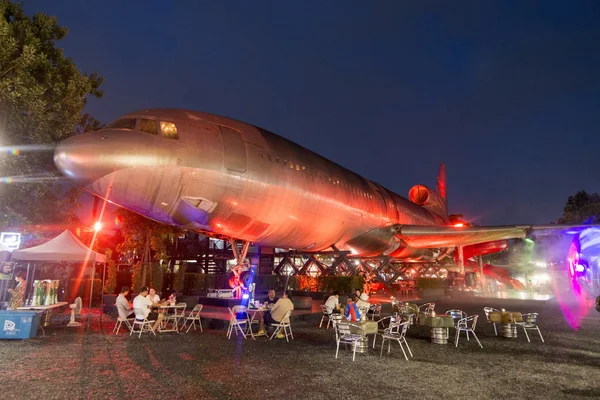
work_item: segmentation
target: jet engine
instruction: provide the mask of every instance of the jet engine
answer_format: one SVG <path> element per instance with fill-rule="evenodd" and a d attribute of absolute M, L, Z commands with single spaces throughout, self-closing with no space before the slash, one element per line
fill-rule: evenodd
<path fill-rule="evenodd" d="M 441 216 L 445 216 L 446 209 L 445 205 L 445 201 L 440 194 L 436 191 L 429 189 L 427 186 L 419 184 L 414 186 L 409 190 L 408 197 L 410 201 L 431 211 Z"/>

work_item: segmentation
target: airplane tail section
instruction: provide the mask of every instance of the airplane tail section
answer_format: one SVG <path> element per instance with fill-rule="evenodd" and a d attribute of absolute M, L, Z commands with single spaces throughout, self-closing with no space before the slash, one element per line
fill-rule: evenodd
<path fill-rule="evenodd" d="M 444 211 L 443 216 L 447 216 L 447 211 L 446 180 L 446 166 L 442 163 L 439 170 L 437 180 L 436 191 L 440 197 L 443 205 Z"/>
<path fill-rule="evenodd" d="M 448 217 L 447 216 L 446 180 L 446 169 L 444 164 L 441 164 L 437 180 L 436 190 L 434 191 L 424 185 L 419 184 L 414 186 L 410 189 L 408 194 L 409 200 L 435 213 L 444 218 Z"/>

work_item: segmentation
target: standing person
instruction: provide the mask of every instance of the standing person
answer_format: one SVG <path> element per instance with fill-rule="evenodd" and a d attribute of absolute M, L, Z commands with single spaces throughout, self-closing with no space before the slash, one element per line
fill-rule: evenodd
<path fill-rule="evenodd" d="M 15 288 L 7 290 L 11 293 L 11 298 L 7 308 L 10 310 L 15 310 L 18 308 L 23 306 L 23 301 L 25 292 L 26 284 L 23 272 L 18 272 L 15 277 L 17 284 Z"/>

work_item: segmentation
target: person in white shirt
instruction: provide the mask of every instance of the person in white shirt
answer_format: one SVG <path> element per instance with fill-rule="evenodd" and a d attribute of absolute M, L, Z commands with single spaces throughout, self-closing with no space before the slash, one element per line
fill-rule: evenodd
<path fill-rule="evenodd" d="M 148 296 L 147 296 L 152 302 L 153 303 L 160 303 L 161 300 L 159 295 L 157 294 L 155 289 L 151 287 L 150 286 Z"/>
<path fill-rule="evenodd" d="M 294 306 L 291 300 L 290 300 L 286 291 L 284 291 L 282 296 L 272 307 L 269 312 L 265 312 L 264 317 L 264 322 L 266 327 L 272 324 L 278 324 L 281 322 L 289 322 L 289 320 L 285 321 L 282 321 L 286 313 L 294 310 Z M 279 333 L 277 337 L 280 338 L 284 338 L 283 334 Z"/>
<path fill-rule="evenodd" d="M 149 320 L 156 320 L 153 326 L 153 330 L 156 331 L 158 328 L 163 318 L 163 313 L 151 312 L 151 307 L 154 305 L 158 305 L 157 303 L 153 303 L 148 297 L 148 287 L 142 287 L 138 296 L 134 299 L 133 304 L 134 311 L 136 315 L 136 320 L 143 320 L 145 317 Z"/>
<path fill-rule="evenodd" d="M 340 313 L 339 295 L 339 291 L 334 291 L 332 295 L 326 300 L 325 305 L 328 314 L 331 314 L 335 312 Z"/>
<path fill-rule="evenodd" d="M 122 286 L 121 291 L 116 300 L 115 305 L 117 309 L 120 318 L 127 319 L 133 312 L 133 311 L 129 302 L 126 297 L 129 292 L 129 286 Z"/>

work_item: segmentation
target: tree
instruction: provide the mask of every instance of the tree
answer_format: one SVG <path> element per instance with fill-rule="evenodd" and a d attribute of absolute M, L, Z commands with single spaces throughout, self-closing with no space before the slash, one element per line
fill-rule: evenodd
<path fill-rule="evenodd" d="M 141 215 L 134 213 L 123 208 L 119 208 L 115 213 L 116 217 L 121 221 L 121 233 L 123 240 L 117 247 L 117 251 L 123 254 L 128 253 L 132 254 L 136 258 L 140 258 L 143 263 L 140 282 L 144 285 L 148 284 L 152 279 L 150 275 L 151 269 L 149 266 L 152 260 L 156 260 L 165 259 L 167 255 L 167 244 L 175 235 L 179 235 L 183 233 L 181 229 L 148 219 Z"/>
<path fill-rule="evenodd" d="M 16 4 L 8 0 L 0 0 L 0 144 L 4 146 L 15 146 L 12 155 L 0 155 L 0 175 L 6 177 L 12 177 L 12 184 L 1 184 L 0 226 L 12 226 L 30 224 L 73 223 L 77 194 L 72 188 L 60 184 L 52 158 L 52 149 L 57 142 L 70 136 L 76 131 L 90 130 L 100 125 L 87 114 L 82 114 L 88 95 L 101 97 L 102 93 L 99 88 L 103 80 L 97 73 L 87 75 L 80 72 L 70 58 L 65 57 L 61 48 L 56 47 L 56 43 L 66 36 L 68 29 L 57 24 L 57 18 L 38 13 L 31 17 L 25 15 L 20 4 Z"/>
<path fill-rule="evenodd" d="M 558 223 L 565 224 L 596 224 L 600 223 L 600 195 L 596 193 L 589 194 L 585 191 L 581 190 L 574 195 L 569 197 L 563 211 L 563 215 L 558 219 Z"/>

